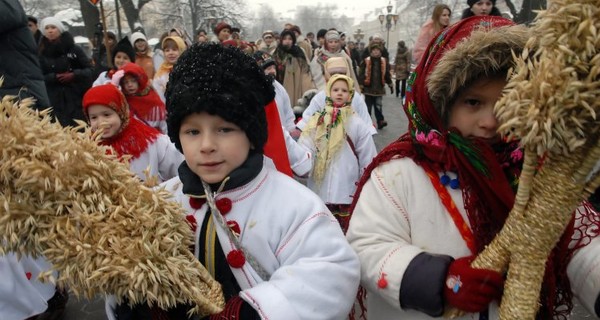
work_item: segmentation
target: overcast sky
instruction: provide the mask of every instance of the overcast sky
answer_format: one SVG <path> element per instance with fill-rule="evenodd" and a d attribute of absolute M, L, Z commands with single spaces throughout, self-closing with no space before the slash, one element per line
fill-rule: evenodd
<path fill-rule="evenodd" d="M 279 12 L 283 13 L 295 10 L 299 3 L 310 6 L 317 5 L 320 3 L 333 4 L 337 4 L 338 12 L 341 14 L 345 14 L 350 17 L 358 18 L 362 18 L 364 14 L 372 10 L 376 7 L 384 7 L 388 4 L 388 0 L 375 0 L 371 1 L 367 0 L 332 0 L 328 1 L 318 0 L 302 0 L 301 2 L 297 1 L 282 0 L 276 1 L 254 0 L 246 0 L 251 10 L 259 10 L 261 4 L 265 4 L 271 6 L 277 14 Z"/>

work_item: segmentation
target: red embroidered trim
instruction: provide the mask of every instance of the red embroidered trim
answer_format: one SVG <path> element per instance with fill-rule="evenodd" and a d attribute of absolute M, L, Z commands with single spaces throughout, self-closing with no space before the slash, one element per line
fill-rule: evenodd
<path fill-rule="evenodd" d="M 437 173 L 428 165 L 423 162 L 422 166 L 428 175 L 442 202 L 445 207 L 450 214 L 453 221 L 460 233 L 463 239 L 472 253 L 477 253 L 474 236 L 472 231 L 462 216 L 447 190 L 445 186 L 443 186 L 439 180 L 440 179 Z"/>

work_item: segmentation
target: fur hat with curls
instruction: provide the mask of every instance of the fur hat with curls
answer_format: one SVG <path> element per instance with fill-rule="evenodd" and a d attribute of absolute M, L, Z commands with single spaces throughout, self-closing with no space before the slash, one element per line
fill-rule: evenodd
<path fill-rule="evenodd" d="M 179 150 L 183 150 L 179 138 L 179 131 L 181 124 L 185 117 L 193 113 L 207 112 L 212 115 L 216 115 L 239 126 L 246 134 L 256 151 L 261 152 L 267 139 L 267 125 L 265 113 L 265 106 L 274 99 L 274 89 L 271 81 L 264 73 L 253 58 L 247 55 L 237 48 L 215 44 L 204 44 L 193 46 L 182 54 L 170 75 L 166 91 L 167 121 L 169 136 Z"/>
<path fill-rule="evenodd" d="M 442 119 L 447 119 L 449 108 L 460 89 L 469 85 L 476 79 L 482 76 L 505 75 L 514 64 L 511 52 L 520 53 L 529 37 L 528 29 L 524 26 L 518 26 L 506 26 L 489 30 L 484 28 L 480 31 L 476 30 L 445 53 L 439 60 L 427 79 L 427 88 L 434 107 L 437 108 Z"/>

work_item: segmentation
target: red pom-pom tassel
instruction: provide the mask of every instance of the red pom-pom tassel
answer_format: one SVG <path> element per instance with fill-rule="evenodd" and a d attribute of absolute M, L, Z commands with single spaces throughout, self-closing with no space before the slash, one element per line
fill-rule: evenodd
<path fill-rule="evenodd" d="M 240 268 L 245 264 L 246 260 L 244 253 L 240 250 L 233 250 L 228 253 L 226 258 L 229 265 L 234 268 Z"/>
<path fill-rule="evenodd" d="M 387 287 L 388 283 L 386 279 L 385 278 L 386 274 L 384 273 L 382 273 L 380 278 L 377 283 L 377 286 L 381 289 L 383 289 Z"/>

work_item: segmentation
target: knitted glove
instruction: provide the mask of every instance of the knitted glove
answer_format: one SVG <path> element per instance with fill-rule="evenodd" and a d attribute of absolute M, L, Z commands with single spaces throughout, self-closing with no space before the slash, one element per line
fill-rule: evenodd
<path fill-rule="evenodd" d="M 470 266 L 475 257 L 471 256 L 455 260 L 450 265 L 448 271 L 444 288 L 444 298 L 447 303 L 461 310 L 472 313 L 480 312 L 486 309 L 493 300 L 499 300 L 502 295 L 504 279 L 500 273 L 491 270 L 481 269 L 475 269 Z"/>

